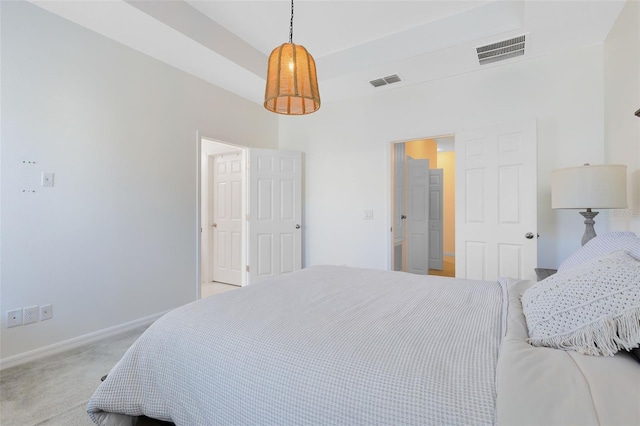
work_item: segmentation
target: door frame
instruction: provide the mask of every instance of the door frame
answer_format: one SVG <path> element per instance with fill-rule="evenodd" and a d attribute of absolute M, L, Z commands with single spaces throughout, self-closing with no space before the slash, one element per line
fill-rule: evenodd
<path fill-rule="evenodd" d="M 201 288 L 202 280 L 206 278 L 203 274 L 203 257 L 209 255 L 208 248 L 203 248 L 203 241 L 208 241 L 208 237 L 203 239 L 204 227 L 203 220 L 207 220 L 208 214 L 203 216 L 203 209 L 209 208 L 209 203 L 204 203 L 204 198 L 209 196 L 204 193 L 203 182 L 203 178 L 205 174 L 204 167 L 208 167 L 208 156 L 214 154 L 210 152 L 207 156 L 206 161 L 203 158 L 203 153 L 208 150 L 203 148 L 203 145 L 211 143 L 219 145 L 220 149 L 219 153 L 238 150 L 241 152 L 244 171 L 244 183 L 242 186 L 243 193 L 242 198 L 242 217 L 246 218 L 248 194 L 247 170 L 246 166 L 247 162 L 247 153 L 248 147 L 222 141 L 213 137 L 208 136 L 199 131 L 196 131 L 196 143 L 197 147 L 196 166 L 197 171 L 196 176 L 196 237 L 196 299 L 201 299 Z M 247 224 L 245 219 L 242 223 L 242 264 L 246 266 L 247 254 Z M 241 285 L 244 286 L 248 281 L 247 272 L 243 270 Z M 223 147 L 227 147 L 226 151 Z M 209 275 L 208 268 L 206 268 Z"/>
<path fill-rule="evenodd" d="M 391 141 L 388 146 L 387 154 L 388 164 L 390 164 L 388 181 L 390 190 L 389 195 L 388 224 L 388 228 L 390 231 L 387 237 L 387 248 L 388 252 L 387 261 L 388 261 L 387 268 L 389 270 L 393 270 L 395 264 L 394 241 L 394 235 L 393 228 L 394 222 L 395 184 L 394 180 L 395 162 L 395 153 L 394 146 L 398 144 L 428 139 L 433 139 L 454 138 L 454 144 L 455 142 L 455 133 L 448 132 L 448 133 L 437 134 L 436 136 L 420 137 L 414 137 L 406 139 Z"/>

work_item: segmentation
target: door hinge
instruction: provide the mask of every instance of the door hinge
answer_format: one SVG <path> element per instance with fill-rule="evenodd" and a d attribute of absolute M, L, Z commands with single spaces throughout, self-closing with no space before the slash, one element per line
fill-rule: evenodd
<path fill-rule="evenodd" d="M 249 221 L 250 220 L 250 216 L 248 213 L 246 216 L 246 220 Z"/>
<path fill-rule="evenodd" d="M 246 265 L 246 272 L 250 272 L 250 268 L 249 265 Z"/>

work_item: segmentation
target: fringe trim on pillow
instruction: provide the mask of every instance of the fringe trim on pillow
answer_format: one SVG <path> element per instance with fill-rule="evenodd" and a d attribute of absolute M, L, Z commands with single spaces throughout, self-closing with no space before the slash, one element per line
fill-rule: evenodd
<path fill-rule="evenodd" d="M 637 347 L 640 343 L 640 310 L 636 309 L 622 313 L 615 317 L 601 319 L 567 335 L 561 335 L 547 338 L 541 337 L 528 337 L 527 342 L 535 346 L 544 346 L 573 351 L 588 355 L 603 356 L 612 356 L 621 349 L 628 350 Z"/>

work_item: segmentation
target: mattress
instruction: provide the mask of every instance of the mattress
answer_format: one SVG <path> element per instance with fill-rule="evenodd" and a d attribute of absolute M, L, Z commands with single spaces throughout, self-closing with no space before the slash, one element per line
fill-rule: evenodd
<path fill-rule="evenodd" d="M 88 404 L 88 413 L 95 424 L 129 424 L 142 415 L 183 425 L 350 425 L 397 424 L 410 425 L 439 424 L 460 425 L 496 423 L 496 367 L 503 331 L 505 292 L 501 283 L 411 275 L 404 273 L 322 265 L 198 301 L 170 312 L 151 326 L 134 344 L 99 387 Z"/>

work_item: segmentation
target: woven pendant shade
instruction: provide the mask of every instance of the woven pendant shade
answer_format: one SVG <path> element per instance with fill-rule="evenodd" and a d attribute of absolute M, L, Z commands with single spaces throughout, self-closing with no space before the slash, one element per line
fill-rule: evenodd
<path fill-rule="evenodd" d="M 311 114 L 320 108 L 320 102 L 315 63 L 314 59 L 303 46 L 290 43 L 285 43 L 272 51 L 268 64 L 267 80 L 264 105 L 266 109 L 279 114 L 296 115 Z"/>

